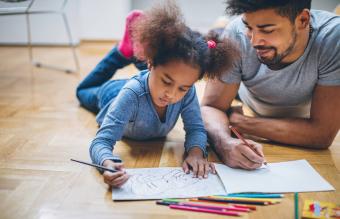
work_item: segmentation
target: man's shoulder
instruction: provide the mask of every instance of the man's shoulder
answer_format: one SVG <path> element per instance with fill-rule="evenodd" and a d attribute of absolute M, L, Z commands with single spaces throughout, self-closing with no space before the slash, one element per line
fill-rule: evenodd
<path fill-rule="evenodd" d="M 242 34 L 243 36 L 243 32 L 245 27 L 243 22 L 242 21 L 241 16 L 234 16 L 236 17 L 232 17 L 230 23 L 226 26 L 225 31 L 225 33 Z"/>
<path fill-rule="evenodd" d="M 311 24 L 313 29 L 314 34 L 316 34 L 314 43 L 313 44 L 313 51 L 321 56 L 325 56 L 327 54 L 328 57 L 322 57 L 325 58 L 332 58 L 333 56 L 337 56 L 337 49 L 340 45 L 339 43 L 340 35 L 340 17 L 332 13 L 324 11 L 316 10 L 312 10 L 312 20 Z"/>
<path fill-rule="evenodd" d="M 319 10 L 311 10 L 312 19 L 311 22 L 312 27 L 318 31 L 319 33 L 330 32 L 334 34 L 340 34 L 340 29 L 339 31 L 340 25 L 340 16 L 338 16 L 335 14 L 330 12 Z"/>

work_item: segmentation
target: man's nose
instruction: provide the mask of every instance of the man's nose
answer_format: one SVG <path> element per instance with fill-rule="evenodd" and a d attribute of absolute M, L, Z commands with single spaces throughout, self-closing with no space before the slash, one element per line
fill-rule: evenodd
<path fill-rule="evenodd" d="M 260 34 L 255 31 L 252 31 L 250 35 L 250 41 L 253 47 L 260 46 L 261 46 L 265 45 L 264 40 L 261 36 Z"/>

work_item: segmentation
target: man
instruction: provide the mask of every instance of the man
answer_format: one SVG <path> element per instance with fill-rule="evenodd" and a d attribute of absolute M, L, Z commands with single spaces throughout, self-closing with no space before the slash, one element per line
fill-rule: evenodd
<path fill-rule="evenodd" d="M 253 169 L 259 167 L 264 160 L 261 145 L 251 141 L 258 153 L 245 146 L 240 140 L 230 136 L 229 123 L 241 133 L 256 136 L 285 144 L 318 149 L 325 149 L 330 146 L 339 129 L 340 123 L 340 17 L 324 11 L 310 10 L 311 0 L 282 0 L 278 1 L 266 0 L 227 0 L 227 11 L 234 15 L 242 15 L 229 24 L 225 32 L 226 36 L 233 38 L 238 44 L 242 55 L 231 72 L 226 72 L 220 81 L 211 81 L 207 83 L 202 103 L 202 113 L 206 128 L 212 143 L 224 163 L 235 168 Z M 249 107 L 257 116 L 249 117 L 239 112 L 233 111 L 227 115 L 230 110 L 230 104 L 238 93 L 242 103 Z"/>

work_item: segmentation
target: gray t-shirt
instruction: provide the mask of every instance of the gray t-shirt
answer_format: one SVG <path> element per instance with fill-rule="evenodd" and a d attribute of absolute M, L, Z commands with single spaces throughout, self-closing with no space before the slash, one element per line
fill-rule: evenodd
<path fill-rule="evenodd" d="M 259 62 L 256 53 L 249 40 L 244 33 L 245 27 L 239 16 L 226 28 L 225 35 L 233 39 L 239 43 L 239 47 L 242 55 L 240 61 L 236 63 L 233 70 L 225 73 L 221 79 L 226 83 L 240 83 L 239 95 L 242 101 L 246 104 L 256 113 L 261 116 L 268 117 L 300 117 L 308 118 L 310 114 L 311 101 L 313 90 L 316 85 L 333 86 L 340 86 L 340 17 L 325 11 L 312 10 L 311 24 L 313 28 L 309 42 L 302 56 L 293 63 L 282 69 L 274 71 L 270 69 L 265 65 Z"/>

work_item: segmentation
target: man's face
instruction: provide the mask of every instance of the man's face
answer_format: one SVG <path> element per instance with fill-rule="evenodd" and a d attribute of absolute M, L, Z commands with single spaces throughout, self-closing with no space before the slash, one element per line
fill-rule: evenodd
<path fill-rule="evenodd" d="M 243 14 L 242 20 L 246 27 L 246 34 L 250 40 L 251 44 L 256 50 L 257 55 L 259 60 L 270 67 L 276 68 L 277 66 L 281 66 L 285 63 L 289 62 L 289 56 L 295 52 L 297 39 L 297 34 L 294 23 L 293 25 L 288 17 L 283 17 L 276 13 L 275 9 L 268 9 L 264 10 L 260 10 L 255 12 Z"/>

